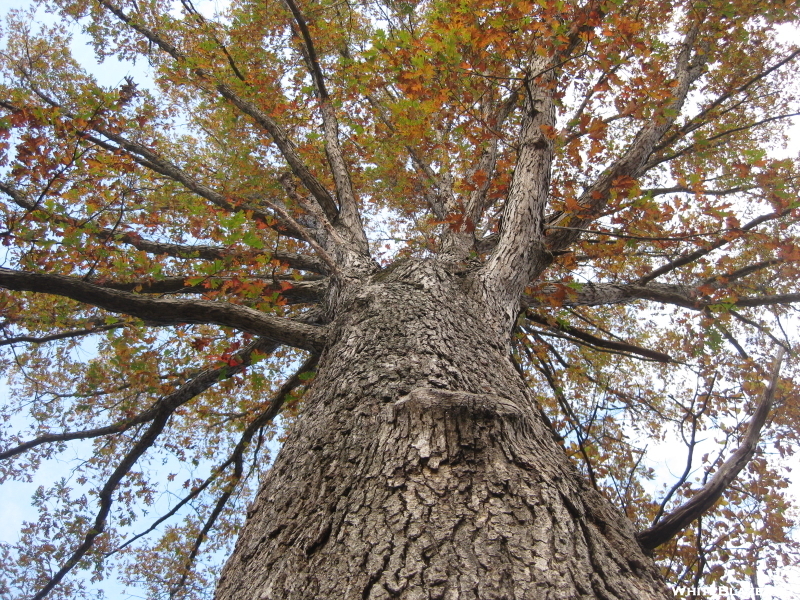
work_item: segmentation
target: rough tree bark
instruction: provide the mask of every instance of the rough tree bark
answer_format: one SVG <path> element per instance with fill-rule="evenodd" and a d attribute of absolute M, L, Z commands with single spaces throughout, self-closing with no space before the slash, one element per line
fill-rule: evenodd
<path fill-rule="evenodd" d="M 567 458 L 510 360 L 507 340 L 497 333 L 497 305 L 480 297 L 468 270 L 459 270 L 452 262 L 407 261 L 339 294 L 328 345 L 306 402 L 305 413 L 289 436 L 248 514 L 248 521 L 218 585 L 217 600 L 337 598 L 352 599 L 404 598 L 408 599 L 671 598 L 651 560 L 639 548 L 632 525 L 584 481 Z"/>

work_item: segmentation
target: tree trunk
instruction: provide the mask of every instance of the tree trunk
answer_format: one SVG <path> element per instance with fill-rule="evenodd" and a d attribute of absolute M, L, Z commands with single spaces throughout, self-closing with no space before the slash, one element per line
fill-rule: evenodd
<path fill-rule="evenodd" d="M 300 420 L 289 436 L 248 515 L 248 521 L 218 584 L 217 600 L 274 599 L 455 599 L 624 598 L 634 600 L 672 597 L 651 560 L 637 546 L 632 525 L 582 480 L 560 447 L 509 359 L 507 342 L 496 328 L 497 308 L 477 297 L 475 281 L 442 263 L 406 261 L 338 294 L 330 341 Z"/>

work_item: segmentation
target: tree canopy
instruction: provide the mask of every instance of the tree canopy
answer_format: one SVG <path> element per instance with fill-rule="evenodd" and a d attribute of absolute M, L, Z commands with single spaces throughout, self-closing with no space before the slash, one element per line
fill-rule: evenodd
<path fill-rule="evenodd" d="M 214 8 L 187 0 L 41 0 L 36 6 L 59 17 L 43 22 L 35 10 L 8 13 L 0 59 L 0 351 L 10 393 L 0 410 L 0 480 L 29 481 L 45 462 L 80 455 L 59 480 L 39 488 L 32 501 L 39 518 L 25 523 L 16 542 L 0 545 L 0 597 L 77 598 L 91 595 L 110 576 L 158 597 L 207 598 L 278 439 L 303 415 L 303 399 L 326 341 L 326 300 L 351 273 L 388 268 L 408 258 L 443 257 L 489 273 L 507 289 L 513 358 L 578 469 L 633 522 L 671 583 L 680 586 L 752 584 L 798 559 L 786 460 L 800 441 L 800 408 L 796 388 L 800 159 L 788 145 L 793 119 L 799 115 L 797 3 L 791 0 L 518 0 L 232 1 Z M 104 88 L 71 53 L 71 34 L 77 27 L 92 42 L 98 62 L 111 56 L 144 66 L 149 82 L 121 72 L 118 85 Z M 657 471 L 666 447 L 684 471 L 669 477 Z"/>

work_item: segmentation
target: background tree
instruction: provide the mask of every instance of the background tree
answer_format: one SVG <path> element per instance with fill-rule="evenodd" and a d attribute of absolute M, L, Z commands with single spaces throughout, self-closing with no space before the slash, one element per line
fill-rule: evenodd
<path fill-rule="evenodd" d="M 235 2 L 215 12 L 186 0 L 51 0 L 41 3 L 64 21 L 51 27 L 36 23 L 34 13 L 11 12 L 0 57 L 2 156 L 2 364 L 13 391 L 3 410 L 1 479 L 30 479 L 43 462 L 76 451 L 84 459 L 33 498 L 40 519 L 24 524 L 18 543 L 2 545 L 2 597 L 77 598 L 110 573 L 156 597 L 210 597 L 260 481 L 261 490 L 219 586 L 219 598 L 434 598 L 669 597 L 662 578 L 681 586 L 751 581 L 797 559 L 783 460 L 795 450 L 800 429 L 794 365 L 798 264 L 798 161 L 784 150 L 790 119 L 798 114 L 796 2 L 572 0 L 428 2 Z M 70 55 L 70 21 L 91 37 L 97 55 L 148 64 L 153 86 L 121 76 L 116 88 L 104 88 Z M 648 484 L 665 441 L 678 438 L 685 454 L 685 471 L 664 490 Z M 272 470 L 267 449 L 280 413 L 289 433 Z"/>

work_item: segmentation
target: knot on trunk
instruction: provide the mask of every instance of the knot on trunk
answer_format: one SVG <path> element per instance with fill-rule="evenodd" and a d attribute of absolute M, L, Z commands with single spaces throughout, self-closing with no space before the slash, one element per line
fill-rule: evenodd
<path fill-rule="evenodd" d="M 518 405 L 509 399 L 491 394 L 476 394 L 460 391 L 451 391 L 433 388 L 418 388 L 386 408 L 386 422 L 392 426 L 387 434 L 408 445 L 407 464 L 419 463 L 431 469 L 437 469 L 441 463 L 473 462 L 486 460 L 493 449 L 501 450 L 525 421 L 525 415 Z"/>

